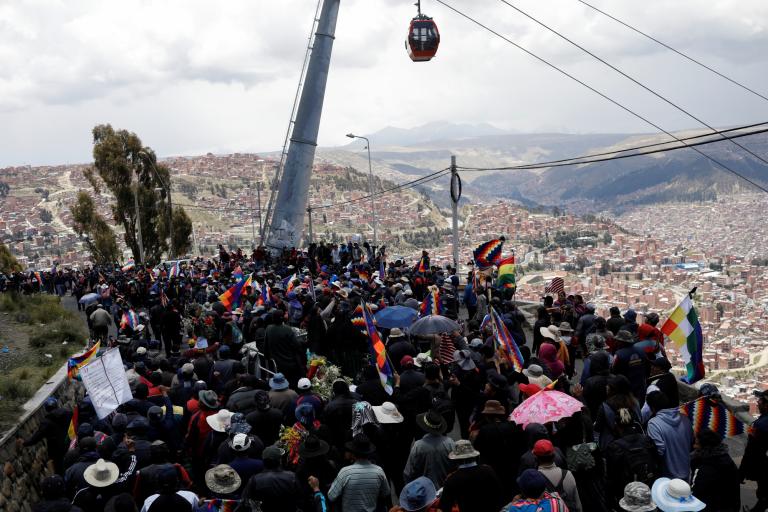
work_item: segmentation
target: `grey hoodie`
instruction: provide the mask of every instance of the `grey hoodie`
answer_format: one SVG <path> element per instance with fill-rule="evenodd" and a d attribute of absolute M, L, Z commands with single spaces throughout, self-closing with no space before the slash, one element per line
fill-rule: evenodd
<path fill-rule="evenodd" d="M 675 408 L 660 410 L 648 423 L 648 435 L 656 445 L 658 453 L 664 459 L 664 477 L 681 479 L 685 481 L 690 481 L 690 459 L 693 442 L 693 435 L 691 423 L 687 416 L 680 414 L 679 410 Z"/>

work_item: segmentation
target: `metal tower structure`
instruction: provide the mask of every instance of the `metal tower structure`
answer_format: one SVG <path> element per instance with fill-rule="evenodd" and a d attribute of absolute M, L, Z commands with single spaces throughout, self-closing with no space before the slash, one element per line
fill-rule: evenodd
<path fill-rule="evenodd" d="M 289 148 L 279 182 L 276 201 L 269 206 L 266 232 L 262 243 L 274 250 L 301 246 L 301 241 L 305 215 L 307 208 L 309 187 L 331 58 L 340 0 L 324 0 L 304 81 L 300 100 L 293 125 Z"/>

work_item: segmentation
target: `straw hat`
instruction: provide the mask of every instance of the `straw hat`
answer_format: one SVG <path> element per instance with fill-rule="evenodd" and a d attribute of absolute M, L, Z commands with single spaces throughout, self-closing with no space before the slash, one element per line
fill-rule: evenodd
<path fill-rule="evenodd" d="M 83 475 L 86 482 L 93 487 L 106 487 L 117 481 L 119 474 L 119 468 L 115 463 L 106 461 L 103 459 L 98 459 L 98 461 L 86 468 Z"/>
<path fill-rule="evenodd" d="M 556 341 L 560 338 L 560 329 L 556 325 L 551 325 L 547 327 L 541 327 L 540 332 L 542 336 Z"/>
<path fill-rule="evenodd" d="M 205 481 L 208 488 L 215 493 L 220 494 L 231 494 L 238 490 L 243 482 L 238 474 L 231 466 L 225 464 L 221 464 L 208 470 L 205 474 Z"/>
<path fill-rule="evenodd" d="M 215 414 L 207 417 L 206 421 L 213 430 L 217 432 L 226 432 L 227 428 L 230 424 L 231 416 L 234 414 L 226 409 L 222 409 Z"/>
<path fill-rule="evenodd" d="M 380 406 L 373 406 L 372 408 L 379 423 L 384 424 L 389 424 L 402 423 L 404 419 L 402 415 L 394 404 L 390 402 L 385 402 Z"/>

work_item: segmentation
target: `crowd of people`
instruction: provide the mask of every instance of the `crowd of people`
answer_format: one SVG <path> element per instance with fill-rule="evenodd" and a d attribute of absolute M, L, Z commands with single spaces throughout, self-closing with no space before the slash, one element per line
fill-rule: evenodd
<path fill-rule="evenodd" d="M 95 340 L 120 351 L 133 398 L 100 419 L 88 394 L 77 403 L 76 436 L 67 436 L 73 412 L 52 397 L 45 402 L 46 417 L 33 437 L 19 441 L 28 447 L 45 439 L 53 471 L 41 484 L 43 498 L 34 511 L 156 511 L 160 510 L 315 511 L 572 511 L 740 511 L 740 483 L 746 479 L 758 481 L 756 512 L 768 508 L 768 391 L 757 397 L 761 415 L 752 426 L 742 464 L 737 468 L 719 434 L 707 429 L 694 432 L 689 419 L 679 411 L 678 382 L 667 359 L 658 316 L 650 315 L 639 325 L 635 311 L 612 308 L 608 319 L 596 315 L 594 306 L 564 292 L 543 297 L 531 327 L 515 303 L 513 291 L 468 277 L 461 293 L 456 269 L 432 266 L 426 250 L 418 262 L 386 261 L 385 250 L 355 243 L 336 247 L 318 243 L 305 252 L 290 250 L 275 259 L 259 248 L 250 255 L 220 249 L 218 258 L 193 260 L 173 267 L 101 267 L 3 279 L 5 288 L 31 293 L 41 290 L 77 297 Z M 352 320 L 354 309 L 363 302 L 373 311 L 398 305 L 418 310 L 427 296 L 439 298 L 441 315 L 456 321 L 457 330 L 425 336 L 411 336 L 407 328 L 379 328 L 395 378 L 391 389 L 386 388 L 371 353 L 371 342 Z M 525 400 L 553 389 L 581 400 L 581 410 L 568 417 L 523 426 L 508 418 Z M 500 355 L 493 326 L 485 319 L 493 307 L 520 349 L 522 372 Z M 315 362 L 338 369 L 338 377 L 320 389 Z M 221 298 L 227 290 L 243 279 L 250 279 L 234 305 Z M 717 400 L 717 389 L 709 383 L 698 392 Z"/>

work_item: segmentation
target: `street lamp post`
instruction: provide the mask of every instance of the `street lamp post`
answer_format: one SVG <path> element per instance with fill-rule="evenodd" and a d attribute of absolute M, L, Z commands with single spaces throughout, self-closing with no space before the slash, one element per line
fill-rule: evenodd
<path fill-rule="evenodd" d="M 354 139 L 362 139 L 366 141 L 366 148 L 368 152 L 369 176 L 369 191 L 371 206 L 373 233 L 373 246 L 377 247 L 377 219 L 375 206 L 374 189 L 374 184 L 372 171 L 371 158 L 370 142 L 368 138 L 363 136 L 358 136 L 350 133 L 345 136 Z"/>
<path fill-rule="evenodd" d="M 155 174 L 163 189 L 166 191 L 168 203 L 168 222 L 170 238 L 169 259 L 175 258 L 175 250 L 173 226 L 172 192 L 171 186 L 170 182 L 166 183 L 161 176 L 156 166 L 153 156 L 143 150 L 138 153 L 139 155 L 152 165 L 151 167 Z"/>

